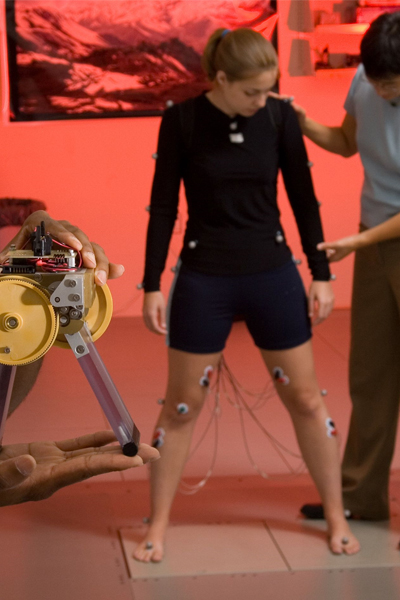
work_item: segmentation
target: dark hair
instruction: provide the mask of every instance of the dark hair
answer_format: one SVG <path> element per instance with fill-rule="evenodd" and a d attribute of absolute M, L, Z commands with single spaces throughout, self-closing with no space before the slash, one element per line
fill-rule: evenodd
<path fill-rule="evenodd" d="M 278 60 L 276 52 L 272 44 L 259 33 L 251 29 L 241 28 L 231 31 L 220 28 L 211 35 L 208 41 L 202 57 L 202 66 L 209 79 L 213 81 L 218 71 L 224 71 L 229 81 L 235 81 L 247 78 L 266 70 L 278 69 Z"/>
<path fill-rule="evenodd" d="M 376 80 L 389 78 L 400 75 L 400 11 L 392 13 L 384 13 L 374 20 L 364 35 L 361 44 L 361 58 L 367 76 Z"/>

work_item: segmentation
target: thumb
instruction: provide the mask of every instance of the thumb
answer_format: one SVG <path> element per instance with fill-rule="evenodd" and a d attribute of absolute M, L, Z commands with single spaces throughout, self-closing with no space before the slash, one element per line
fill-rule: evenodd
<path fill-rule="evenodd" d="M 16 458 L 8 459 L 0 464 L 0 490 L 5 490 L 10 489 L 20 484 L 30 476 L 36 467 L 36 461 L 29 455 L 23 455 Z"/>
<path fill-rule="evenodd" d="M 310 292 L 308 296 L 308 315 L 311 319 L 313 317 L 314 313 L 315 295 L 313 292 Z"/>
<path fill-rule="evenodd" d="M 166 307 L 164 303 L 163 304 L 160 308 L 160 323 L 163 328 L 166 328 Z"/>

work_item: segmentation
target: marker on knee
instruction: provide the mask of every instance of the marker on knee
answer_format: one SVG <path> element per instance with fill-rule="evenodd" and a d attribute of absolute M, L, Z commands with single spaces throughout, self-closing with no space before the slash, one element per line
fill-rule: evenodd
<path fill-rule="evenodd" d="M 163 446 L 164 443 L 165 431 L 162 427 L 160 427 L 156 429 L 154 433 L 152 442 L 152 446 L 157 449 Z"/>
<path fill-rule="evenodd" d="M 189 406 L 185 403 L 181 403 L 177 405 L 176 409 L 179 415 L 186 415 L 189 411 Z"/>
<path fill-rule="evenodd" d="M 213 372 L 213 367 L 211 366 L 207 366 L 204 370 L 203 376 L 201 377 L 199 382 L 202 387 L 209 387 L 210 383 L 210 378 Z"/>
<path fill-rule="evenodd" d="M 333 437 L 337 436 L 337 431 L 334 423 L 332 419 L 328 417 L 325 422 L 327 432 L 327 436 L 329 437 Z"/>
<path fill-rule="evenodd" d="M 291 382 L 290 381 L 289 377 L 286 375 L 281 367 L 274 367 L 273 372 L 274 380 L 279 383 L 283 385 L 287 385 Z"/>

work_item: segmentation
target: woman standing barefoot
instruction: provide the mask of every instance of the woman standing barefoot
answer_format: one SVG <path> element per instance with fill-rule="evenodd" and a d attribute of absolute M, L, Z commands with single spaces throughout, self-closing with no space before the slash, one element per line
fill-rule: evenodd
<path fill-rule="evenodd" d="M 332 552 L 352 554 L 359 550 L 359 543 L 352 534 L 344 517 L 341 494 L 338 442 L 331 434 L 329 415 L 321 397 L 316 379 L 311 344 L 311 318 L 316 307 L 314 325 L 326 318 L 332 310 L 334 300 L 326 256 L 315 248 L 323 239 L 317 201 L 314 194 L 305 150 L 296 115 L 289 104 L 268 97 L 278 77 L 277 57 L 273 46 L 259 34 L 249 29 L 225 30 L 219 29 L 210 38 L 203 56 L 203 65 L 212 85 L 211 91 L 167 110 L 161 123 L 156 170 L 153 186 L 146 255 L 144 313 L 145 323 L 152 332 L 168 335 L 169 378 L 165 400 L 155 431 L 154 445 L 160 449 L 161 460 L 151 467 L 151 519 L 148 533 L 133 555 L 136 559 L 145 562 L 163 560 L 164 542 L 171 507 L 187 457 L 196 420 L 205 400 L 209 375 L 217 365 L 236 314 L 242 315 L 271 375 L 276 377 L 277 390 L 291 417 L 303 456 L 321 496 L 328 525 L 329 546 Z M 282 231 L 276 197 L 277 176 L 280 168 L 282 173 L 313 278 L 307 299 L 303 286 Z M 182 178 L 185 184 L 189 216 L 177 273 L 170 294 L 167 320 L 165 304 L 159 285 L 177 212 L 179 186 Z"/>

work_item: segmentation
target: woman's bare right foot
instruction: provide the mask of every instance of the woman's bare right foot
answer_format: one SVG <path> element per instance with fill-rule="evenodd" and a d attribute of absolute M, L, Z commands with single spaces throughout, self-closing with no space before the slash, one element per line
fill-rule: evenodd
<path fill-rule="evenodd" d="M 137 546 L 133 554 L 133 558 L 138 561 L 147 563 L 150 562 L 161 562 L 164 555 L 164 547 L 165 527 L 154 527 L 150 525 L 149 529 L 145 537 Z"/>

